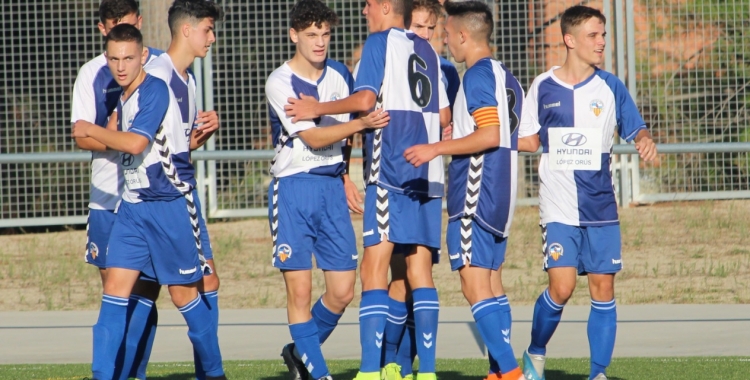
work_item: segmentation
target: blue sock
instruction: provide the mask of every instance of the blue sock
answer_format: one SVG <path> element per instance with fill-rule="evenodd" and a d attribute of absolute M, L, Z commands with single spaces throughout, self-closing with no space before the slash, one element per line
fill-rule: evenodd
<path fill-rule="evenodd" d="M 413 301 L 409 300 L 406 304 L 407 314 L 405 325 L 405 329 L 397 351 L 396 363 L 401 367 L 401 376 L 403 377 L 413 373 L 413 363 L 416 356 L 416 340 L 413 310 Z"/>
<path fill-rule="evenodd" d="M 150 324 L 149 326 L 151 310 L 154 306 L 153 301 L 138 295 L 131 295 L 129 300 L 128 309 L 127 328 L 125 336 L 122 365 L 122 370 L 118 378 L 122 380 L 125 380 L 131 377 L 131 373 L 135 373 L 137 369 L 141 365 L 140 360 L 144 357 L 143 353 L 151 328 Z"/>
<path fill-rule="evenodd" d="M 104 294 L 102 300 L 100 311 L 97 323 L 93 327 L 93 349 L 92 372 L 94 378 L 103 379 L 113 379 L 115 372 L 115 362 L 125 333 L 127 316 L 128 299 Z"/>
<path fill-rule="evenodd" d="M 605 372 L 611 361 L 614 347 L 617 327 L 617 316 L 615 300 L 600 302 L 592 300 L 587 329 L 588 336 L 591 355 L 591 365 L 590 380 L 601 373 L 606 374 Z"/>
<path fill-rule="evenodd" d="M 503 318 L 501 308 L 496 298 L 492 297 L 478 302 L 471 307 L 472 313 L 476 322 L 477 327 L 489 351 L 497 362 L 502 373 L 506 373 L 518 368 L 518 364 L 515 358 L 510 342 L 510 332 L 508 327 L 503 325 Z"/>
<path fill-rule="evenodd" d="M 338 322 L 343 314 L 337 314 L 332 312 L 324 305 L 322 296 L 313 306 L 311 312 L 313 318 L 317 326 L 318 330 L 319 343 L 322 345 L 328 338 L 338 324 Z"/>
<path fill-rule="evenodd" d="M 382 348 L 387 315 L 388 315 L 388 295 L 387 290 L 379 289 L 363 291 L 360 306 L 359 318 L 360 326 L 361 359 L 360 372 L 366 373 L 371 372 L 379 372 L 381 367 Z"/>
<path fill-rule="evenodd" d="M 212 291 L 210 292 L 200 293 L 201 299 L 208 307 L 211 315 L 211 319 L 214 325 L 217 335 L 218 333 L 218 318 L 219 314 L 218 303 L 218 291 Z M 197 351 L 195 349 L 193 350 L 194 356 L 195 370 L 196 380 L 206 380 L 206 374 L 202 366 L 202 364 Z"/>
<path fill-rule="evenodd" d="M 407 311 L 405 302 L 398 301 L 389 297 L 389 310 L 385 328 L 385 344 L 383 364 L 397 363 L 397 353 L 400 341 L 401 341 L 404 334 L 404 326 L 407 316 Z"/>
<path fill-rule="evenodd" d="M 313 318 L 306 322 L 289 325 L 289 329 L 297 351 L 302 361 L 305 365 L 312 379 L 318 379 L 330 375 L 324 358 L 320 346 L 318 329 Z"/>
<path fill-rule="evenodd" d="M 150 319 L 148 323 L 148 335 L 143 334 L 145 340 L 142 352 L 143 356 L 141 357 L 136 356 L 135 362 L 139 364 L 134 375 L 131 369 L 131 377 L 139 379 L 146 379 L 146 371 L 152 349 L 158 322 L 158 312 L 156 307 L 152 307 L 149 317 Z"/>
<path fill-rule="evenodd" d="M 535 305 L 532 324 L 531 341 L 528 351 L 530 354 L 541 355 L 546 355 L 546 346 L 551 338 L 560 321 L 564 305 L 558 305 L 552 300 L 549 294 L 548 287 L 538 298 Z"/>
<path fill-rule="evenodd" d="M 434 288 L 419 288 L 413 290 L 414 313 L 417 347 L 417 354 L 419 357 L 419 373 L 435 373 L 435 363 L 436 339 L 438 324 L 439 304 L 437 290 Z"/>
<path fill-rule="evenodd" d="M 223 376 L 224 374 L 218 339 L 210 311 L 207 305 L 202 300 L 199 294 L 196 298 L 184 306 L 178 309 L 182 314 L 188 326 L 188 336 L 193 344 L 193 348 L 197 351 L 203 368 L 207 376 L 216 377 Z"/>
<path fill-rule="evenodd" d="M 512 331 L 512 322 L 511 311 L 507 295 L 497 296 L 496 299 L 500 306 L 501 317 L 502 317 L 501 329 L 507 329 L 508 331 Z M 499 364 L 492 354 L 488 352 L 488 357 L 490 365 L 489 373 L 500 373 L 500 368 Z M 510 338 L 510 333 L 508 337 Z"/>

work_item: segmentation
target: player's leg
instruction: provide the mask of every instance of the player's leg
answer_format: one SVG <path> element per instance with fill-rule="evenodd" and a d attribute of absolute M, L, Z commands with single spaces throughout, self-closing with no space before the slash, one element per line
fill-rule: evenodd
<path fill-rule="evenodd" d="M 503 325 L 507 327 L 512 333 L 512 321 L 511 310 L 508 298 L 504 291 L 502 284 L 502 264 L 499 269 L 491 272 L 490 282 L 491 284 L 493 294 L 500 305 L 503 319 Z M 491 353 L 488 353 L 488 357 L 490 365 L 489 375 L 499 373 L 500 369 L 499 365 Z"/>
<path fill-rule="evenodd" d="M 535 304 L 532 325 L 531 342 L 524 355 L 524 374 L 531 379 L 536 380 L 544 378 L 543 370 L 545 361 L 546 347 L 560 321 L 564 306 L 574 291 L 579 267 L 582 232 L 580 227 L 563 225 L 559 223 L 551 223 L 542 226 L 544 266 L 549 278 L 549 285 L 538 298 Z"/>
<path fill-rule="evenodd" d="M 312 307 L 311 313 L 318 327 L 319 337 L 319 342 L 321 345 L 326 341 L 337 325 L 346 308 L 353 298 L 356 279 L 356 270 L 343 271 L 325 270 L 324 274 L 326 286 L 326 290 Z"/>
<path fill-rule="evenodd" d="M 435 372 L 435 356 L 439 309 L 438 295 L 432 277 L 432 250 L 428 247 L 418 245 L 413 248 L 413 252 L 406 257 L 408 282 L 413 287 L 412 294 L 416 342 L 416 349 L 419 361 L 418 377 L 432 377 Z"/>
<path fill-rule="evenodd" d="M 195 282 L 187 284 L 173 284 L 169 286 L 169 290 L 172 301 L 181 313 L 188 326 L 188 336 L 192 343 L 195 351 L 197 351 L 206 375 L 206 379 L 225 379 L 218 339 L 212 322 L 209 308 L 202 300 L 198 292 L 197 283 L 200 278 L 199 276 Z"/>
<path fill-rule="evenodd" d="M 400 343 L 404 337 L 405 324 L 408 312 L 406 304 L 407 290 L 405 257 L 401 254 L 394 253 L 391 258 L 390 268 L 391 270 L 391 280 L 388 286 L 389 302 L 389 306 L 388 317 L 386 323 L 384 342 L 385 346 L 383 355 L 384 375 L 387 380 L 397 379 L 402 376 L 397 355 Z"/>
<path fill-rule="evenodd" d="M 361 362 L 357 380 L 380 380 L 380 373 L 384 333 L 388 311 L 388 271 L 394 244 L 389 241 L 389 235 L 394 231 L 391 221 L 390 198 L 392 194 L 386 190 L 370 184 L 365 191 L 365 210 L 363 220 L 363 229 L 364 251 L 360 269 L 360 278 L 362 286 L 362 294 L 359 317 L 360 327 Z"/>
<path fill-rule="evenodd" d="M 196 210 L 200 231 L 200 235 L 201 247 L 208 266 L 212 269 L 210 274 L 205 273 L 198 285 L 198 289 L 203 301 L 208 305 L 217 334 L 218 334 L 219 316 L 218 293 L 220 282 L 213 257 L 213 252 L 205 220 L 203 217 L 201 204 L 197 190 L 193 189 L 193 198 L 196 204 Z M 201 360 L 197 357 L 198 353 L 194 351 L 195 372 L 197 380 L 205 380 L 206 375 L 201 365 Z"/>
<path fill-rule="evenodd" d="M 141 379 L 146 379 L 146 369 L 150 356 L 158 320 L 158 314 L 155 302 L 158 298 L 161 287 L 152 276 L 146 277 L 141 275 L 135 284 L 129 299 L 127 329 L 124 344 L 124 348 L 121 353 L 123 357 L 122 368 L 119 378 L 124 379 L 132 378 Z"/>
<path fill-rule="evenodd" d="M 583 245 L 582 258 L 584 269 L 587 273 L 591 298 L 591 308 L 587 328 L 591 357 L 590 380 L 601 374 L 606 376 L 606 369 L 610 364 L 614 348 L 617 326 L 617 316 L 614 289 L 615 273 L 621 271 L 621 241 L 619 225 L 614 226 L 592 227 L 586 228 L 586 238 Z"/>

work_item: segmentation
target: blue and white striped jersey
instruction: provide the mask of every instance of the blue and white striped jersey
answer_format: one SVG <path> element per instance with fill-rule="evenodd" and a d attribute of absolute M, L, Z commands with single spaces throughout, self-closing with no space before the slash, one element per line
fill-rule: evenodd
<path fill-rule="evenodd" d="M 154 139 L 162 127 L 179 181 L 195 187 L 194 169 L 189 160 L 189 143 L 185 137 L 179 105 L 170 93 L 170 89 L 164 81 L 147 73 L 145 79 L 127 100 L 118 102 L 118 128 L 122 131 L 136 133 L 149 139 L 149 144 L 141 154 L 135 155 L 120 153 L 119 163 L 124 177 L 125 189 L 123 196 L 124 201 L 134 203 L 143 201 L 170 200 L 183 196 L 183 192 L 179 191 L 166 175 L 161 162 L 159 146 Z"/>
<path fill-rule="evenodd" d="M 453 110 L 453 106 L 455 103 L 456 98 L 460 85 L 460 78 L 457 70 L 455 66 L 448 60 L 441 56 L 440 59 L 441 71 L 443 76 L 442 81 L 445 88 L 447 97 L 451 108 L 451 113 Z"/>
<path fill-rule="evenodd" d="M 325 115 L 317 119 L 292 123 L 291 118 L 286 116 L 284 109 L 288 98 L 298 98 L 300 93 L 314 97 L 321 102 L 336 100 L 350 96 L 353 80 L 346 66 L 332 59 L 327 59 L 323 75 L 316 81 L 311 81 L 295 74 L 287 62 L 275 70 L 268 77 L 265 89 L 268 105 L 275 155 L 272 163 L 271 174 L 278 178 L 300 173 L 307 173 L 332 176 L 339 176 L 344 172 L 343 149 L 347 140 L 317 149 L 312 149 L 298 136 L 299 132 L 312 128 L 331 126 L 350 121 L 352 114 Z"/>
<path fill-rule="evenodd" d="M 73 88 L 71 115 L 71 123 L 82 120 L 101 126 L 106 127 L 109 117 L 116 107 L 122 90 L 113 77 L 107 63 L 106 57 L 102 54 L 83 65 L 80 69 Z M 103 210 L 114 210 L 121 197 L 123 185 L 123 179 L 118 168 L 119 152 L 108 150 L 103 152 L 92 152 L 90 197 L 89 208 Z M 157 49 L 149 48 L 148 63 L 164 52 Z"/>
<path fill-rule="evenodd" d="M 365 42 L 353 92 L 368 90 L 377 94 L 376 108 L 381 107 L 391 115 L 389 125 L 383 129 L 368 131 L 364 134 L 365 180 L 366 184 L 374 184 L 398 193 L 412 193 L 429 197 L 442 197 L 444 193 L 444 170 L 442 157 L 438 156 L 428 164 L 416 168 L 403 157 L 404 150 L 412 146 L 440 141 L 441 133 L 439 110 L 449 106 L 445 91 L 440 91 L 442 76 L 439 57 L 429 43 L 412 32 L 392 28 L 385 31 L 371 34 Z"/>
<path fill-rule="evenodd" d="M 472 116 L 475 111 L 487 107 L 495 107 L 500 123 L 500 145 L 480 153 L 469 155 L 454 155 L 449 166 L 449 179 L 447 203 L 450 221 L 463 217 L 471 217 L 488 231 L 500 237 L 508 237 L 513 216 L 517 193 L 518 129 L 524 96 L 522 87 L 510 71 L 501 62 L 488 58 L 479 61 L 465 72 L 456 100 L 453 117 L 453 138 L 458 139 L 469 135 L 477 130 L 477 123 Z"/>
<path fill-rule="evenodd" d="M 615 131 L 626 141 L 632 141 L 641 129 L 646 129 L 645 123 L 627 89 L 615 75 L 599 69 L 588 79 L 574 86 L 569 85 L 554 75 L 557 66 L 535 78 L 526 99 L 519 134 L 521 138 L 538 133 L 543 151 L 539 166 L 540 187 L 539 192 L 541 224 L 556 222 L 574 226 L 595 226 L 614 225 L 619 224 L 611 170 L 611 157 Z"/>
<path fill-rule="evenodd" d="M 185 135 L 189 141 L 191 135 L 192 129 L 197 127 L 195 121 L 197 116 L 196 93 L 196 81 L 192 72 L 188 69 L 188 76 L 187 81 L 178 73 L 169 54 L 163 54 L 149 63 L 144 67 L 148 73 L 164 81 L 169 87 L 179 106 L 181 116 L 182 126 Z"/>

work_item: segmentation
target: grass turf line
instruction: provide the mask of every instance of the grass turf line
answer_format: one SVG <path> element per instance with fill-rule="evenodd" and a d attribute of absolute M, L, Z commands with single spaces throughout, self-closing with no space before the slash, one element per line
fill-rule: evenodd
<path fill-rule="evenodd" d="M 648 379 L 671 380 L 699 379 L 746 380 L 750 373 L 750 357 L 669 357 L 665 358 L 615 358 L 608 370 L 608 379 L 613 380 L 635 380 Z M 0 380 L 20 379 L 33 380 L 82 380 L 90 376 L 90 364 L 34 364 L 30 365 L 0 365 Z M 224 361 L 227 378 L 234 380 L 288 380 L 288 374 L 285 366 L 281 360 L 260 360 L 256 361 Z M 487 361 L 483 359 L 438 359 L 437 364 L 437 375 L 440 380 L 457 380 L 480 379 L 486 374 Z M 588 377 L 589 359 L 560 359 L 550 358 L 547 362 L 546 378 L 550 380 L 580 380 Z M 149 365 L 148 378 L 152 380 L 194 380 L 192 363 L 154 363 Z M 332 360 L 327 363 L 335 380 L 352 380 L 357 374 L 359 360 Z"/>

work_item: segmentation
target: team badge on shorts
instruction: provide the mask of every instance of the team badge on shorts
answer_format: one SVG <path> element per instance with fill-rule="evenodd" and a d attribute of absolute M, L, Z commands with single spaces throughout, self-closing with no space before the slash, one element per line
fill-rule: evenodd
<path fill-rule="evenodd" d="M 548 251 L 548 253 L 551 258 L 556 261 L 562 256 L 564 251 L 562 245 L 558 243 L 553 243 L 549 246 Z"/>
<path fill-rule="evenodd" d="M 281 262 L 285 262 L 292 254 L 292 250 L 290 246 L 286 244 L 280 244 L 277 250 L 277 256 L 280 260 Z"/>
<path fill-rule="evenodd" d="M 593 113 L 598 117 L 601 113 L 603 109 L 603 103 L 601 100 L 595 99 L 590 102 L 590 108 Z"/>
<path fill-rule="evenodd" d="M 92 259 L 96 259 L 98 255 L 99 251 L 98 247 L 94 242 L 90 242 L 89 245 L 89 252 L 91 255 Z"/>

